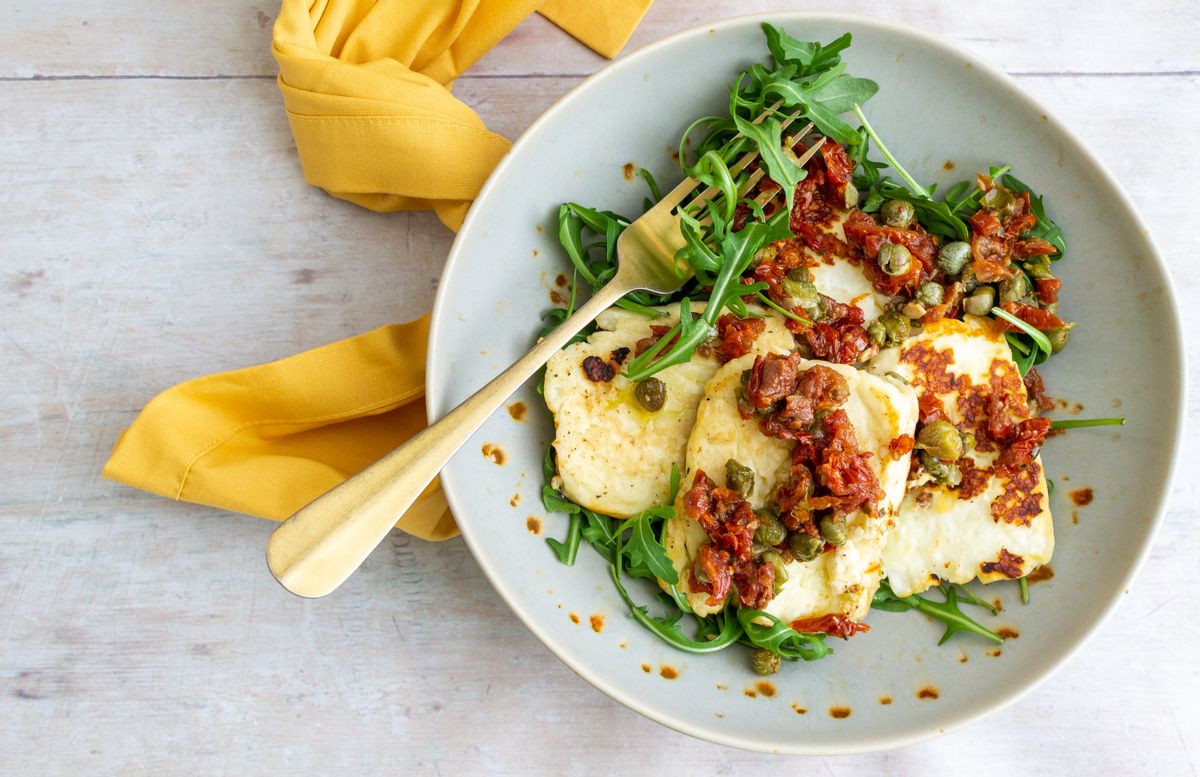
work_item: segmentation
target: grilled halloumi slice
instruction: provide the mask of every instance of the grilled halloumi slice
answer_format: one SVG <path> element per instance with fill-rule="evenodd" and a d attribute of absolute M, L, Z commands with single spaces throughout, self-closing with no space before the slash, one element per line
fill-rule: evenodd
<path fill-rule="evenodd" d="M 884 571 L 894 592 L 902 597 L 920 592 L 939 582 L 966 583 L 977 577 L 984 583 L 1023 576 L 1051 559 L 1054 541 L 1045 474 L 1039 457 L 1016 477 L 997 475 L 991 468 L 999 453 L 982 444 L 959 461 L 965 472 L 975 470 L 958 489 L 948 489 L 925 479 L 912 482 L 884 551 Z M 986 319 L 970 316 L 964 321 L 946 319 L 925 326 L 920 334 L 903 342 L 902 346 L 881 352 L 868 367 L 875 374 L 895 373 L 910 381 L 919 393 L 933 393 L 943 402 L 949 421 L 967 432 L 987 423 L 988 402 L 995 392 L 1015 392 L 1024 403 L 1026 390 L 1003 333 Z"/>
<path fill-rule="evenodd" d="M 597 317 L 597 330 L 583 342 L 576 343 L 554 355 L 547 364 L 543 397 L 554 416 L 556 435 L 554 443 L 562 491 L 570 500 L 599 513 L 623 519 L 670 499 L 670 476 L 673 466 L 683 467 L 685 447 L 694 422 L 703 387 L 719 366 L 715 358 L 696 355 L 688 362 L 665 369 L 655 375 L 667 386 L 665 407 L 653 413 L 642 408 L 634 394 L 634 385 L 619 373 L 609 382 L 595 382 L 587 378 L 581 365 L 589 355 L 607 361 L 618 348 L 629 349 L 630 360 L 638 341 L 651 336 L 651 325 L 672 326 L 680 319 L 678 303 L 657 309 L 665 315 L 653 319 L 614 306 Z M 771 315 L 764 318 L 766 329 L 753 343 L 751 354 L 794 347 L 794 336 L 785 328 L 782 317 Z M 693 315 L 702 312 L 703 305 L 693 305 Z"/>
<path fill-rule="evenodd" d="M 899 436 L 913 433 L 917 419 L 917 399 L 912 389 L 898 381 L 878 377 L 849 366 L 807 361 L 804 368 L 822 363 L 846 377 L 851 396 L 843 407 L 853 426 L 861 449 L 872 454 L 870 464 L 885 495 L 874 519 L 859 511 L 847 517 L 848 542 L 808 562 L 791 561 L 786 567 L 788 579 L 764 610 L 786 622 L 838 613 L 860 622 L 866 615 L 882 575 L 881 557 L 887 530 L 903 498 L 909 467 L 909 454 L 893 456 L 888 445 Z M 731 457 L 756 472 L 755 485 L 748 501 L 755 510 L 763 508 L 775 486 L 789 476 L 791 451 L 796 443 L 762 435 L 756 419 L 742 419 L 736 405 L 741 373 L 753 365 L 753 355 L 734 360 L 720 368 L 707 383 L 688 445 L 682 491 L 692 483 L 697 470 L 702 470 L 719 485 L 725 485 L 725 464 Z M 707 605 L 707 594 L 689 592 L 688 577 L 700 547 L 709 540 L 701 527 L 682 510 L 682 495 L 676 500 L 676 517 L 668 523 L 663 543 L 680 577 L 680 586 L 694 612 L 705 616 L 722 608 Z"/>
<path fill-rule="evenodd" d="M 875 320 L 885 311 L 890 300 L 888 296 L 878 291 L 864 273 L 861 264 L 843 256 L 825 255 L 806 247 L 803 251 L 816 262 L 816 266 L 809 268 L 815 285 L 819 292 L 839 302 L 856 305 L 863 310 L 866 323 Z M 850 209 L 836 209 L 833 223 L 822 231 L 845 243 L 844 224 L 850 214 Z"/>

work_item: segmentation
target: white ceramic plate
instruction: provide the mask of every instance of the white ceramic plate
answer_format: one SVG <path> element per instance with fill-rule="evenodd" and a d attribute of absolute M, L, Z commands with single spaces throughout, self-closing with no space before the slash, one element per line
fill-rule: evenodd
<path fill-rule="evenodd" d="M 653 720 L 697 737 L 744 748 L 793 753 L 842 753 L 895 747 L 948 730 L 1020 697 L 1072 654 L 1117 602 L 1145 555 L 1163 511 L 1182 421 L 1183 372 L 1180 327 L 1167 274 L 1134 207 L 1095 158 L 1043 107 L 1024 95 L 1007 76 L 970 54 L 923 33 L 859 17 L 783 13 L 729 20 L 669 37 L 615 62 L 587 80 L 536 120 L 493 173 L 453 244 L 437 296 L 428 359 L 428 406 L 432 418 L 442 415 L 523 353 L 534 338 L 555 276 L 569 266 L 556 241 L 558 204 L 571 200 L 636 216 L 645 192 L 640 180 L 626 181 L 621 167 L 630 161 L 652 169 L 666 185 L 680 177 L 667 149 L 694 117 L 726 110 L 726 85 L 737 70 L 767 55 L 759 23 L 768 20 L 802 39 L 827 41 L 850 30 L 849 72 L 877 80 L 881 91 L 867 106 L 872 123 L 917 179 L 947 183 L 1004 161 L 1045 199 L 1068 237 L 1069 254 L 1056 268 L 1064 282 L 1063 313 L 1079 323 L 1068 348 L 1046 370 L 1050 394 L 1083 404 L 1085 414 L 1128 416 L 1124 429 L 1079 430 L 1051 441 L 1043 454 L 1048 474 L 1059 486 L 1052 502 L 1057 536 L 1053 580 L 1032 586 L 1032 604 L 1022 607 L 1015 584 L 993 584 L 985 596 L 1004 600 L 1005 612 L 983 622 L 1020 632 L 1001 648 L 962 634 L 939 648 L 940 627 L 915 614 L 871 613 L 871 632 L 844 643 L 831 639 L 835 654 L 819 662 L 788 664 L 770 680 L 774 695 L 763 695 L 740 647 L 703 657 L 676 652 L 627 618 L 599 557 L 585 544 L 574 567 L 559 565 L 543 538 L 565 534 L 566 517 L 545 514 L 540 504 L 541 460 L 553 430 L 548 413 L 530 384 L 515 398 L 530 409 L 522 422 L 501 411 L 467 445 L 442 475 L 446 494 L 466 540 L 485 573 L 519 618 L 560 658 L 589 683 Z M 1068 491 L 1094 487 L 1095 502 L 1075 509 Z M 503 465 L 482 454 L 485 443 L 503 451 Z M 600 631 L 592 629 L 591 615 L 604 619 Z M 652 592 L 633 588 L 646 602 Z"/>

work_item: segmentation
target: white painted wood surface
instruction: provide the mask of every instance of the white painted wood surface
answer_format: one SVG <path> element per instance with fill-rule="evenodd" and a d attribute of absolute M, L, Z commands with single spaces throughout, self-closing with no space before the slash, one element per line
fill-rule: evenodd
<path fill-rule="evenodd" d="M 451 237 L 429 214 L 372 214 L 304 186 L 274 81 L 268 41 L 275 5 L 230 0 L 142 3 L 119 0 L 7 0 L 0 15 L 0 719 L 0 772 L 7 774 L 603 774 L 622 768 L 681 774 L 1195 774 L 1200 754 L 1200 599 L 1200 446 L 1188 443 L 1166 521 L 1146 567 L 1113 617 L 1062 671 L 1013 707 L 942 738 L 891 753 L 831 759 L 770 758 L 700 743 L 648 722 L 606 698 L 568 671 L 510 616 L 460 541 L 429 545 L 395 533 L 351 582 L 329 599 L 308 603 L 288 596 L 269 578 L 261 557 L 270 523 L 161 500 L 98 479 L 114 437 L 156 392 L 187 377 L 273 359 L 426 311 Z M 1200 329 L 1200 242 L 1196 238 L 1197 127 L 1200 123 L 1200 5 L 1193 0 L 954 3 L 920 0 L 885 4 L 812 2 L 806 8 L 877 13 L 957 40 L 1005 68 L 1070 124 L 1114 171 L 1140 206 L 1174 273 L 1190 334 Z M 458 82 L 457 92 L 510 138 L 602 61 L 540 18 L 532 18 Z M 767 2 L 657 0 L 630 46 L 709 19 L 773 7 Z M 1193 367 L 1189 419 L 1200 430 L 1200 381 Z M 1200 344 L 1190 339 L 1191 365 L 1200 364 Z"/>

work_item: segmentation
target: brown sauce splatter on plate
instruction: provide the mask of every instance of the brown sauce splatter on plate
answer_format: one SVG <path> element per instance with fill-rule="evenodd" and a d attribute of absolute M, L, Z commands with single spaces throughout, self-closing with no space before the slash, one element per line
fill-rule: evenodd
<path fill-rule="evenodd" d="M 988 651 L 987 655 L 991 657 L 998 657 L 1002 654 L 1002 650 L 1000 648 L 996 648 Z"/>
<path fill-rule="evenodd" d="M 1026 576 L 1027 582 L 1031 584 L 1037 583 L 1049 580 L 1054 577 L 1054 569 L 1048 564 L 1044 564 L 1033 571 Z"/>
<path fill-rule="evenodd" d="M 943 169 L 947 171 L 951 171 L 955 169 L 956 165 L 953 161 L 947 160 L 943 165 Z"/>
<path fill-rule="evenodd" d="M 1081 507 L 1091 504 L 1094 498 L 1094 490 L 1091 488 L 1082 488 L 1069 491 L 1069 497 L 1074 504 Z"/>
<path fill-rule="evenodd" d="M 666 665 L 662 665 L 659 672 L 661 677 L 665 679 L 672 680 L 676 679 L 678 676 L 678 671 L 673 667 Z"/>
<path fill-rule="evenodd" d="M 565 307 L 569 300 L 558 291 L 553 289 L 549 291 L 549 300 L 554 306 Z"/>
<path fill-rule="evenodd" d="M 541 525 L 540 520 L 535 516 L 527 516 L 526 527 L 529 532 L 535 535 L 540 535 Z"/>
<path fill-rule="evenodd" d="M 646 673 L 650 673 L 651 671 L 651 667 L 649 664 L 643 663 L 641 666 L 642 671 Z"/>
<path fill-rule="evenodd" d="M 1019 633 L 1016 629 L 1009 627 L 1001 627 L 996 630 L 996 632 L 1002 639 L 1007 640 L 1015 639 L 1019 638 Z"/>
<path fill-rule="evenodd" d="M 636 170 L 635 166 L 632 162 L 624 164 L 622 169 L 624 177 L 626 181 L 632 181 Z"/>
<path fill-rule="evenodd" d="M 940 694 L 938 690 L 932 686 L 927 686 L 920 689 L 916 694 L 919 699 L 926 700 L 935 700 L 939 698 Z"/>
<path fill-rule="evenodd" d="M 776 688 L 771 682 L 763 680 L 756 683 L 756 689 L 763 697 L 771 698 L 776 695 Z"/>
<path fill-rule="evenodd" d="M 521 497 L 519 493 L 514 493 L 514 495 L 510 498 L 509 503 L 511 507 L 515 508 L 519 506 L 520 501 Z"/>
<path fill-rule="evenodd" d="M 878 698 L 879 704 L 884 706 L 891 705 L 893 700 L 890 696 L 885 695 Z"/>
<path fill-rule="evenodd" d="M 557 286 L 565 288 L 567 286 L 568 280 L 565 274 L 559 273 L 555 278 L 555 283 Z"/>
<path fill-rule="evenodd" d="M 510 415 L 515 421 L 523 421 L 527 412 L 527 407 L 524 402 L 519 401 L 513 403 L 508 406 L 508 411 Z"/>
<path fill-rule="evenodd" d="M 588 617 L 591 627 L 594 632 L 599 633 L 603 630 L 605 623 L 604 615 L 594 614 Z"/>
<path fill-rule="evenodd" d="M 490 459 L 494 464 L 503 465 L 505 461 L 505 455 L 502 449 L 498 446 L 491 443 L 485 443 L 481 450 L 484 457 Z"/>
<path fill-rule="evenodd" d="M 968 655 L 964 653 L 960 656 L 959 661 L 961 663 L 967 663 L 969 660 Z"/>
<path fill-rule="evenodd" d="M 793 703 L 792 708 L 797 714 L 804 715 L 808 712 L 807 708 L 801 707 Z"/>
<path fill-rule="evenodd" d="M 578 624 L 580 623 L 580 619 L 578 615 L 574 613 L 570 613 L 569 616 L 570 619 L 573 623 Z"/>
<path fill-rule="evenodd" d="M 757 692 L 752 688 L 748 687 L 744 689 L 744 695 L 750 698 L 757 698 Z"/>
<path fill-rule="evenodd" d="M 839 706 L 829 707 L 829 715 L 834 718 L 839 719 L 845 719 L 852 715 L 852 708 Z"/>
<path fill-rule="evenodd" d="M 728 686 L 723 684 L 717 683 L 715 686 L 717 690 L 721 690 L 723 691 L 728 690 Z"/>

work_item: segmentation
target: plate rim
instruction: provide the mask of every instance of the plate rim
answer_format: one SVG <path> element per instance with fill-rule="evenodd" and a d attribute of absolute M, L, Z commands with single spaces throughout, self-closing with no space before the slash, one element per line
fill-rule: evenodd
<path fill-rule="evenodd" d="M 584 94 L 592 83 L 627 68 L 661 48 L 681 40 L 725 28 L 770 22 L 783 26 L 793 23 L 845 23 L 899 34 L 971 65 L 1019 100 L 1046 117 L 1049 126 L 1088 162 L 1125 208 L 1150 249 L 1151 258 L 1163 279 L 1170 339 L 1178 358 L 1173 384 L 1176 393 L 1175 436 L 1162 487 L 1154 498 L 1152 521 L 1143 542 L 1119 587 L 1127 591 L 1143 566 L 1163 526 L 1169 499 L 1179 470 L 1186 425 L 1187 395 L 1187 359 L 1175 280 L 1137 206 L 1108 167 L 1069 126 L 1057 119 L 1049 108 L 1027 93 L 1009 73 L 962 45 L 916 27 L 862 14 L 797 11 L 778 11 L 738 15 L 695 25 L 654 40 L 598 69 L 545 109 L 522 133 L 489 176 L 474 201 L 486 200 L 503 174 L 544 124 Z M 1040 686 L 1081 650 L 1110 618 L 1123 597 L 1113 595 L 1075 643 L 1033 676 L 1022 677 L 1008 694 L 975 710 L 950 715 L 942 725 L 933 724 L 897 735 L 871 734 L 850 745 L 829 747 L 805 742 L 772 743 L 700 727 L 653 709 L 610 685 L 607 680 L 571 658 L 516 605 L 516 596 L 498 578 L 493 569 L 479 559 L 469 522 L 459 522 L 460 507 L 452 477 L 445 470 L 441 475 L 443 493 L 469 550 L 491 585 L 528 630 L 570 670 L 601 692 L 651 721 L 700 740 L 751 751 L 797 755 L 843 755 L 867 753 L 903 747 L 943 735 L 1018 702 Z M 437 389 L 440 370 L 437 359 L 442 350 L 434 345 L 442 340 L 449 285 L 439 282 L 431 315 L 426 360 L 425 402 L 428 419 L 437 419 L 449 411 Z M 452 243 L 439 277 L 445 277 L 457 262 L 479 212 L 473 203 Z"/>

